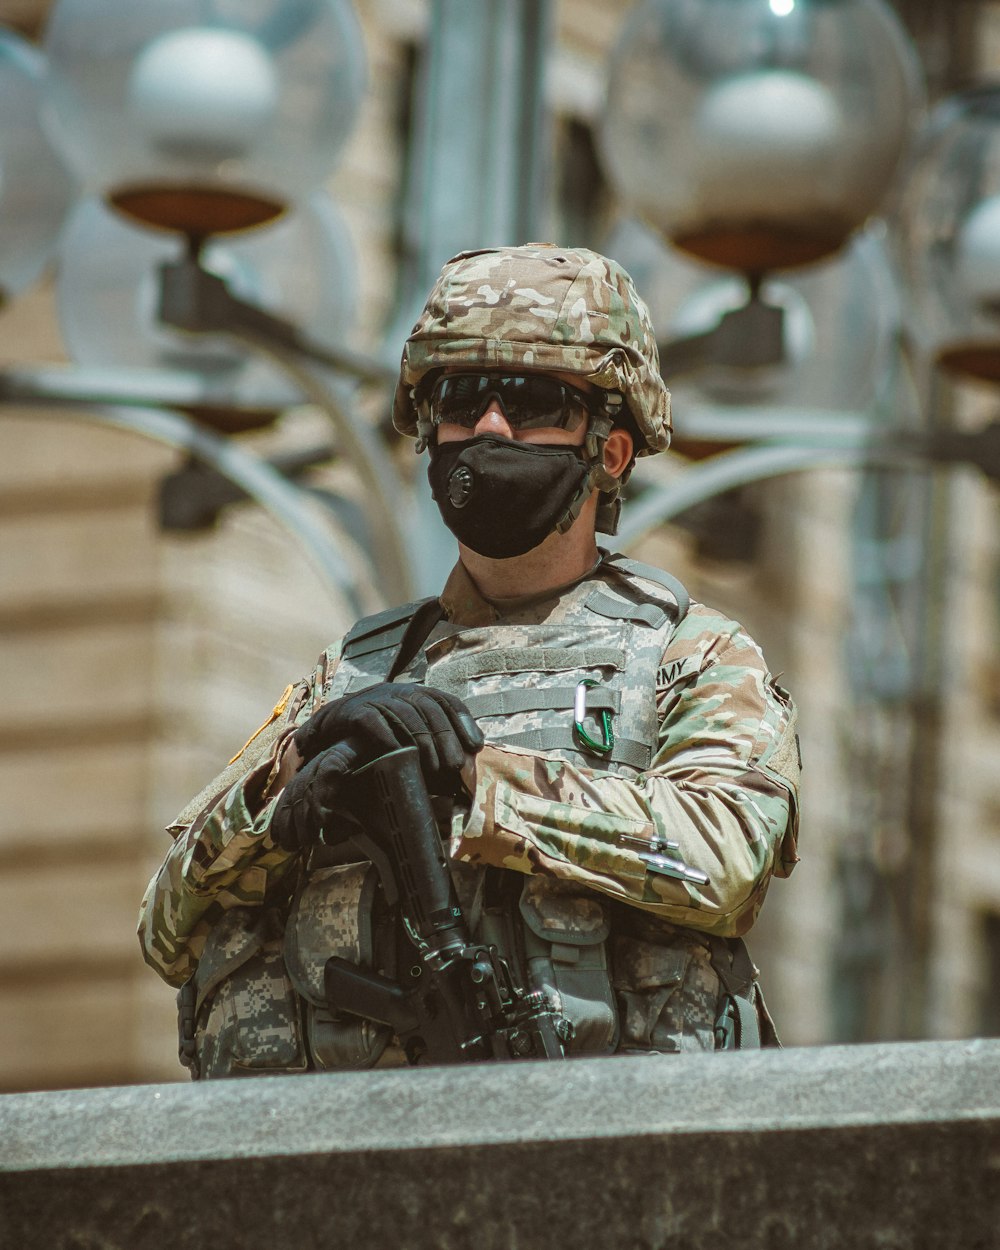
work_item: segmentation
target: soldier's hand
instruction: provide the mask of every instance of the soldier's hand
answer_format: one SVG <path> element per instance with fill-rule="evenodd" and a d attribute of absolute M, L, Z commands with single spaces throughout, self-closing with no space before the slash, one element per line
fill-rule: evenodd
<path fill-rule="evenodd" d="M 278 800 L 271 824 L 271 835 L 285 850 L 300 850 L 318 839 L 324 827 L 333 828 L 341 778 L 348 772 L 401 747 L 413 745 L 418 749 L 423 774 L 431 791 L 453 790 L 469 757 L 481 749 L 485 738 L 461 700 L 444 692 L 413 684 L 385 683 L 324 705 L 295 732 L 294 743 L 305 764 L 287 784 Z"/>
<path fill-rule="evenodd" d="M 346 742 L 322 752 L 304 765 L 291 779 L 278 797 L 270 827 L 271 836 L 279 846 L 288 851 L 302 851 L 319 839 L 324 829 L 336 826 L 333 811 L 341 778 L 356 765 L 358 755 L 352 743 Z"/>
<path fill-rule="evenodd" d="M 295 745 L 307 763 L 322 752 L 349 742 L 356 757 L 353 767 L 359 767 L 388 752 L 411 745 L 418 747 L 422 773 L 430 785 L 460 773 L 468 755 L 478 753 L 484 742 L 482 732 L 461 700 L 443 691 L 411 683 L 384 683 L 325 704 L 295 732 Z"/>

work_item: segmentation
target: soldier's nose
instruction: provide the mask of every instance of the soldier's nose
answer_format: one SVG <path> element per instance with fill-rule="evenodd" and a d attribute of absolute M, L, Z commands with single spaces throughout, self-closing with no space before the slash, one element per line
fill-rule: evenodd
<path fill-rule="evenodd" d="M 474 434 L 490 434 L 507 438 L 513 438 L 513 431 L 507 420 L 498 401 L 493 399 L 480 417 L 475 427 Z"/>

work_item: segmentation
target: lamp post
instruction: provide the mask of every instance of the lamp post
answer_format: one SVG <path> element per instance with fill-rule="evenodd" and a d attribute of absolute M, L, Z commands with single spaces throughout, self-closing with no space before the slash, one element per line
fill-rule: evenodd
<path fill-rule="evenodd" d="M 879 206 L 896 173 L 922 90 L 917 60 L 891 8 L 879 0 L 646 0 L 629 15 L 611 56 L 601 148 L 608 173 L 623 202 L 683 253 L 742 275 L 747 288 L 743 305 L 726 311 L 715 328 L 667 344 L 663 362 L 667 375 L 702 365 L 709 354 L 735 364 L 781 363 L 784 351 L 783 308 L 761 296 L 766 274 L 812 265 L 837 254 Z"/>
<path fill-rule="evenodd" d="M 184 354 L 185 373 L 203 380 L 197 401 L 183 410 L 193 421 L 230 432 L 255 428 L 276 416 L 258 401 L 228 402 L 220 375 L 246 365 L 246 351 L 267 356 L 285 378 L 283 385 L 268 375 L 268 399 L 304 396 L 324 410 L 334 426 L 338 445 L 353 462 L 373 503 L 368 515 L 376 573 L 386 599 L 406 598 L 413 592 L 405 494 L 374 433 L 355 409 L 351 389 L 359 381 L 386 381 L 383 366 L 302 331 L 297 321 L 267 309 L 276 302 L 294 317 L 322 313 L 341 285 L 349 297 L 350 276 L 343 272 L 312 308 L 288 287 L 285 300 L 247 299 L 236 256 L 257 249 L 241 232 L 271 235 L 312 227 L 313 262 L 344 254 L 336 223 L 308 202 L 331 171 L 357 116 L 365 83 L 363 48 L 357 21 L 347 0 L 265 0 L 249 9 L 209 10 L 191 0 L 166 6 L 151 0 L 135 0 L 125 22 L 115 0 L 59 0 L 49 17 L 44 46 L 49 63 L 45 104 L 50 133 L 87 190 L 120 215 L 147 230 L 161 231 L 172 256 L 131 276 L 148 306 L 154 284 L 157 330 L 147 315 L 140 336 L 157 357 L 178 349 L 177 331 L 214 340 Z M 95 334 L 73 317 L 73 274 L 61 283 L 61 303 L 71 345 L 88 358 L 95 349 Z M 97 350 L 107 368 L 127 367 L 144 354 L 131 334 L 107 339 Z M 299 536 L 315 542 L 316 528 L 305 519 L 309 506 L 299 497 Z M 83 390 L 122 390 L 91 373 Z M 31 380 L 22 370 L 12 387 L 22 397 L 31 390 Z M 146 377 L 137 388 L 148 406 L 151 379 Z M 51 375 L 37 389 L 52 396 Z M 330 570 L 324 553 L 316 551 L 317 563 Z"/>
<path fill-rule="evenodd" d="M 246 267 L 233 259 L 308 209 L 308 197 L 330 172 L 357 114 L 365 78 L 360 31 L 348 0 L 256 0 L 252 6 L 206 6 L 198 0 L 135 0 L 125 17 L 115 0 L 57 0 L 48 19 L 44 45 L 49 64 L 45 113 L 52 138 L 78 173 L 87 194 L 115 214 L 73 217 L 73 235 L 125 243 L 126 227 L 163 233 L 140 264 L 132 236 L 128 280 L 116 285 L 100 275 L 105 312 L 116 302 L 124 335 L 102 335 L 83 310 L 86 299 L 77 282 L 93 283 L 95 270 L 67 237 L 60 280 L 60 312 L 77 364 L 72 370 L 12 368 L 0 375 L 0 402 L 64 403 L 83 416 L 91 403 L 136 408 L 163 405 L 207 428 L 233 433 L 263 426 L 294 396 L 322 406 L 335 427 L 338 446 L 363 479 L 374 569 L 385 598 L 394 602 L 439 584 L 444 553 L 428 513 L 411 523 L 424 498 L 397 474 L 375 431 L 357 412 L 356 386 L 392 384 L 396 369 L 310 330 L 326 308 L 273 299 L 245 284 Z M 429 51 L 419 85 L 406 211 L 402 297 L 387 338 L 388 354 L 412 323 L 415 303 L 445 256 L 490 239 L 535 238 L 546 146 L 541 118 L 550 0 L 515 0 L 502 6 L 469 6 L 453 0 L 433 0 Z M 298 534 L 309 548 L 316 535 L 300 499 Z M 153 287 L 157 290 L 155 325 L 148 314 Z M 249 455 L 238 441 L 228 448 L 232 456 Z M 273 465 L 260 465 L 281 492 Z M 149 271 L 161 249 L 158 276 Z M 327 232 L 317 250 L 335 243 Z M 294 491 L 284 501 L 295 512 Z M 323 552 L 312 551 L 329 572 Z"/>
<path fill-rule="evenodd" d="M 608 170 L 625 205 L 649 221 L 676 250 L 743 277 L 744 303 L 731 291 L 717 301 L 714 325 L 707 301 L 660 351 L 666 378 L 718 379 L 721 367 L 758 380 L 794 365 L 793 302 L 775 299 L 773 282 L 839 254 L 883 200 L 897 173 L 921 92 L 915 57 L 891 9 L 877 0 L 648 0 L 630 15 L 610 62 L 603 150 Z M 926 1028 L 931 939 L 930 875 L 935 854 L 940 630 L 935 615 L 946 538 L 940 527 L 939 489 L 925 475 L 863 473 L 854 541 L 854 603 L 870 610 L 847 673 L 862 724 L 855 740 L 866 757 L 853 789 L 873 797 L 873 810 L 855 811 L 841 866 L 843 947 L 849 956 L 833 968 L 839 1037 L 921 1036 Z M 804 396 L 782 429 L 780 413 L 746 406 L 767 388 L 745 388 L 743 408 L 735 405 L 738 382 L 714 412 L 678 418 L 681 452 L 693 434 L 705 447 L 726 442 L 737 447 L 657 483 L 650 473 L 622 538 L 635 538 L 658 521 L 730 487 L 825 464 L 872 470 L 965 460 L 998 481 L 999 424 L 974 432 L 954 431 L 902 397 L 824 420 Z M 963 140 L 949 146 L 937 126 L 939 161 L 933 176 L 917 164 L 906 191 L 913 210 L 908 240 L 912 264 L 929 266 L 938 283 L 924 282 L 924 296 L 944 325 L 967 330 L 960 344 L 924 333 L 924 343 L 944 368 L 1000 379 L 996 316 L 1000 188 L 981 176 L 975 204 L 969 203 L 968 177 L 954 174 L 970 144 L 983 153 L 988 145 L 969 136 L 992 108 L 979 94 Z M 904 507 L 923 558 L 902 566 L 886 503 L 891 494 Z M 940 220 L 963 193 L 968 211 Z M 965 319 L 954 318 L 958 300 L 964 300 Z M 945 190 L 949 160 L 954 187 Z"/>
<path fill-rule="evenodd" d="M 1000 86 L 977 86 L 942 100 L 931 114 L 917 144 L 899 200 L 895 223 L 905 290 L 906 323 L 917 360 L 925 372 L 930 397 L 925 416 L 928 438 L 956 437 L 952 427 L 964 382 L 976 382 L 984 395 L 1000 381 L 1000 221 L 997 210 L 1000 187 Z M 933 940 L 933 902 L 940 898 L 943 861 L 937 833 L 942 817 L 941 791 L 948 780 L 938 745 L 945 735 L 947 693 L 952 680 L 950 633 L 956 626 L 947 575 L 960 531 L 947 482 L 939 482 L 931 493 L 925 521 L 923 567 L 913 606 L 926 622 L 915 657 L 915 712 L 911 748 L 908 825 L 917 852 L 903 867 L 899 882 L 899 908 L 904 915 L 915 910 L 924 914 L 916 936 L 927 951 Z"/>

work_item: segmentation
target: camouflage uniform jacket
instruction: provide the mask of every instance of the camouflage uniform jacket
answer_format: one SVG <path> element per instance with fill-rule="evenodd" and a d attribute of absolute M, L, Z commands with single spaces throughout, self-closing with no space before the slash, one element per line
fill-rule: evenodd
<path fill-rule="evenodd" d="M 460 693 L 482 725 L 488 742 L 477 758 L 477 785 L 466 816 L 452 834 L 452 859 L 525 873 L 541 889 L 605 897 L 622 936 L 614 951 L 620 1003 L 628 1017 L 630 995 L 674 975 L 650 973 L 651 944 L 696 953 L 705 974 L 704 936 L 742 936 L 754 922 L 772 875 L 787 876 L 796 861 L 798 758 L 791 701 L 770 677 L 760 651 L 738 624 L 696 602 L 676 625 L 661 608 L 667 598 L 661 584 L 623 573 L 605 557 L 587 578 L 545 597 L 499 604 L 485 601 L 458 564 L 440 598 L 445 617 L 401 679 L 420 679 Z M 268 724 L 169 829 L 175 840 L 143 901 L 139 927 L 145 958 L 167 981 L 178 986 L 193 973 L 209 935 L 230 908 L 257 906 L 289 889 L 299 858 L 277 849 L 267 832 L 275 799 L 267 790 L 291 734 L 322 702 L 361 685 L 338 643 L 322 656 L 313 675 L 286 691 Z M 573 683 L 590 673 L 602 685 L 588 700 L 588 715 L 608 707 L 621 749 L 610 761 L 580 748 L 571 739 Z M 564 690 L 563 733 L 552 730 L 552 713 L 533 712 L 531 695 L 510 693 L 511 656 L 525 655 L 525 639 L 535 643 L 518 677 L 522 690 L 539 684 L 529 671 L 542 655 Z M 613 654 L 624 630 L 641 633 L 659 648 L 644 666 L 653 688 L 633 691 Z M 647 871 L 640 852 L 667 840 L 677 848 L 669 853 L 708 875 L 704 887 Z M 625 1038 L 649 1044 L 649 1025 L 624 1030 Z M 581 643 L 582 609 L 595 624 Z M 506 674 L 507 690 L 490 682 Z M 645 758 L 636 739 L 649 738 Z"/>

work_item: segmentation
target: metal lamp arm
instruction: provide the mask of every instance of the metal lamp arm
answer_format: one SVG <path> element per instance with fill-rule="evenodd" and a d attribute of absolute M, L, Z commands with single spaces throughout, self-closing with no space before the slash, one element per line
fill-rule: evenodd
<path fill-rule="evenodd" d="M 1000 484 L 1000 420 L 995 420 L 974 431 L 950 429 L 931 431 L 923 435 L 925 446 L 924 453 L 929 459 L 940 462 L 963 463 L 975 466 L 992 482 Z"/>
<path fill-rule="evenodd" d="M 776 441 L 762 441 L 711 457 L 694 466 L 680 471 L 671 482 L 647 487 L 626 508 L 616 542 L 620 547 L 634 541 L 691 507 L 734 488 L 783 475 L 825 468 L 854 468 L 929 469 L 944 463 L 963 463 L 978 468 L 992 483 L 1000 482 L 1000 419 L 972 432 L 960 431 L 923 432 L 901 427 L 878 427 L 862 418 L 846 422 L 842 431 L 827 430 L 825 442 L 814 434 L 814 442 L 792 445 Z"/>
<path fill-rule="evenodd" d="M 281 346 L 320 365 L 342 372 L 361 382 L 382 385 L 394 384 L 397 372 L 374 358 L 344 348 L 319 345 L 308 338 L 293 323 L 234 295 L 223 278 L 203 268 L 194 257 L 160 265 L 159 317 L 166 324 L 190 334 L 218 333 Z"/>
<path fill-rule="evenodd" d="M 369 500 L 368 516 L 385 596 L 390 603 L 415 598 L 416 594 L 408 532 L 410 492 L 394 469 L 375 432 L 352 412 L 350 402 L 338 396 L 335 382 L 322 370 L 335 367 L 359 380 L 384 384 L 395 375 L 379 362 L 346 351 L 321 349 L 309 343 L 292 324 L 234 296 L 221 278 L 203 269 L 193 258 L 161 266 L 160 318 L 167 324 L 192 334 L 222 334 L 244 343 L 271 358 L 308 398 L 326 413 L 335 428 L 341 449 L 356 467 Z"/>
<path fill-rule="evenodd" d="M 691 373 L 714 364 L 751 368 L 779 365 L 785 361 L 785 309 L 768 303 L 756 288 L 751 288 L 745 305 L 722 313 L 717 324 L 706 331 L 661 342 L 659 348 L 661 368 L 668 379 L 683 374 Z"/>

